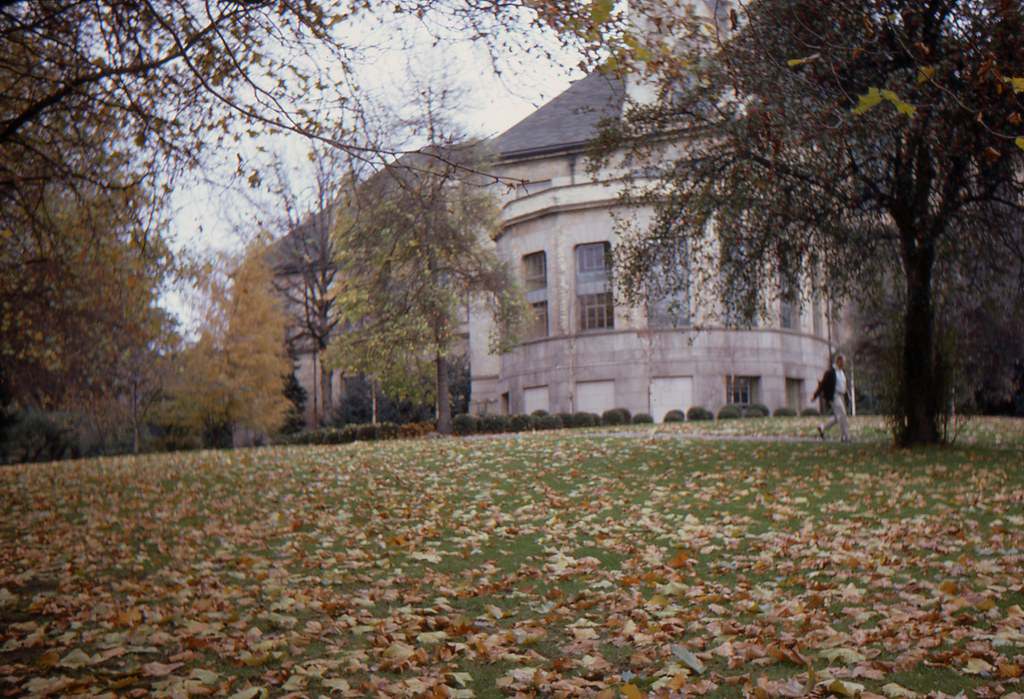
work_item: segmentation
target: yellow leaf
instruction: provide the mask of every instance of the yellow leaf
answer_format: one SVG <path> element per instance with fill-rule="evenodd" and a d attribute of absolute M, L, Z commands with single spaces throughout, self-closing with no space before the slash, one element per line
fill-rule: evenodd
<path fill-rule="evenodd" d="M 986 597 L 976 604 L 976 608 L 982 611 L 988 611 L 997 606 L 995 600 L 990 597 Z"/>
<path fill-rule="evenodd" d="M 841 660 L 844 664 L 851 665 L 864 661 L 867 658 L 862 654 L 852 649 L 846 648 L 836 648 L 821 651 L 819 655 L 831 662 Z"/>
<path fill-rule="evenodd" d="M 1024 77 L 1004 77 L 1003 80 L 1011 85 L 1015 93 L 1019 93 L 1024 92 Z"/>
<path fill-rule="evenodd" d="M 836 679 L 828 685 L 828 690 L 833 693 L 845 697 L 858 697 L 864 692 L 864 686 L 860 684 Z"/>
<path fill-rule="evenodd" d="M 644 695 L 634 684 L 625 684 L 620 689 L 620 693 L 627 699 L 643 699 Z"/>
<path fill-rule="evenodd" d="M 882 97 L 894 105 L 898 111 L 912 118 L 915 114 L 916 108 L 900 99 L 892 90 L 883 90 L 879 92 Z"/>
<path fill-rule="evenodd" d="M 590 13 L 592 21 L 596 24 L 602 24 L 610 17 L 614 4 L 614 0 L 593 0 Z"/>
<path fill-rule="evenodd" d="M 984 660 L 979 658 L 971 658 L 967 663 L 963 671 L 966 674 L 970 674 L 977 675 L 991 673 L 994 667 Z"/>
<path fill-rule="evenodd" d="M 820 54 L 816 53 L 809 56 L 802 58 L 790 59 L 786 62 L 789 67 L 796 67 L 808 63 L 812 62 L 820 57 Z"/>
<path fill-rule="evenodd" d="M 1015 140 L 1015 144 L 1021 149 L 1024 150 L 1024 137 L 1017 137 Z"/>
<path fill-rule="evenodd" d="M 891 699 L 913 699 L 917 697 L 916 693 L 907 689 L 896 683 L 888 683 L 881 688 L 881 690 L 885 696 Z"/>
<path fill-rule="evenodd" d="M 918 74 L 917 79 L 917 83 L 920 84 L 932 79 L 935 73 L 935 68 L 933 67 L 926 66 L 920 68 Z"/>
<path fill-rule="evenodd" d="M 881 96 L 877 87 L 871 87 L 867 94 L 859 96 L 858 105 L 852 111 L 853 114 L 859 115 L 864 113 L 871 109 L 880 103 Z"/>

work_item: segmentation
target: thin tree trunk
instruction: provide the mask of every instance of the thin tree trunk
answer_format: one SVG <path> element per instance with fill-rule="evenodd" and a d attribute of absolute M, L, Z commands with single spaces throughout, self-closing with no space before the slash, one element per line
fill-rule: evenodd
<path fill-rule="evenodd" d="M 312 379 L 311 383 L 312 391 L 312 405 L 313 429 L 317 428 L 321 426 L 321 414 L 319 410 L 319 382 L 317 372 L 319 361 L 317 352 L 312 352 Z"/>
<path fill-rule="evenodd" d="M 131 414 L 131 418 L 133 434 L 133 453 L 137 456 L 140 452 L 140 440 L 139 417 L 139 402 L 137 385 L 133 383 L 131 399 L 132 403 Z"/>
<path fill-rule="evenodd" d="M 321 368 L 320 379 L 321 391 L 320 389 L 323 418 L 322 422 L 327 423 L 331 422 L 333 418 L 333 400 L 332 371 L 330 368 L 326 367 L 321 359 L 320 364 Z"/>
<path fill-rule="evenodd" d="M 934 252 L 930 245 L 917 243 L 906 255 L 906 289 L 907 293 L 904 328 L 902 401 L 906 423 L 900 441 L 903 446 L 909 446 L 939 443 L 939 434 L 936 421 L 939 409 L 938 383 L 935 368 L 934 310 L 932 304 L 931 280 L 934 260 Z"/>
<path fill-rule="evenodd" d="M 452 434 L 452 425 L 449 390 L 449 376 L 447 359 L 438 352 L 436 356 L 437 430 L 440 434 Z"/>

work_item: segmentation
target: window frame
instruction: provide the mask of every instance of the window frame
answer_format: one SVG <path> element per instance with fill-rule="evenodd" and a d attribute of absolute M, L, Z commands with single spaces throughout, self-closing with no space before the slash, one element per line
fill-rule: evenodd
<path fill-rule="evenodd" d="M 579 331 L 586 332 L 614 329 L 614 302 L 611 291 L 589 294 L 577 295 L 577 302 L 579 309 Z"/>
<path fill-rule="evenodd" d="M 542 250 L 522 256 L 524 287 L 527 292 L 533 292 L 547 289 L 547 275 L 546 252 Z M 531 267 L 536 260 L 539 260 L 540 269 L 539 274 L 535 271 L 531 271 Z"/>
<path fill-rule="evenodd" d="M 759 393 L 760 376 L 738 375 L 729 374 L 726 378 L 726 405 L 749 406 L 759 401 L 758 391 Z M 747 399 L 745 402 L 741 400 L 735 400 L 738 395 L 742 395 L 745 391 Z"/>
<path fill-rule="evenodd" d="M 577 245 L 574 249 L 575 275 L 575 299 L 577 310 L 577 324 L 579 332 L 587 332 L 614 329 L 615 325 L 614 299 L 612 292 L 612 250 L 610 241 L 599 241 Z M 600 266 L 596 265 L 600 259 Z"/>
<path fill-rule="evenodd" d="M 534 302 L 530 304 L 532 315 L 528 326 L 527 335 L 527 340 L 533 340 L 542 339 L 548 337 L 550 333 L 550 318 L 547 299 L 542 301 Z M 540 321 L 541 308 L 543 313 L 543 329 Z"/>

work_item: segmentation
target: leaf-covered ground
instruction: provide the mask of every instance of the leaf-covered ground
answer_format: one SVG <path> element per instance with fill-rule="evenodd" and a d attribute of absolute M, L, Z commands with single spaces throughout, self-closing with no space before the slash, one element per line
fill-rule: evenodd
<path fill-rule="evenodd" d="M 575 431 L 510 437 L 193 453 L 0 469 L 0 695 L 226 696 L 695 696 L 956 695 L 1014 698 L 1024 691 L 1024 452 L 1011 424 L 978 422 L 1000 436 L 951 449 L 901 453 L 880 442 L 820 443 L 691 440 L 675 436 L 602 436 Z M 800 421 L 762 420 L 748 431 L 800 434 Z"/>
<path fill-rule="evenodd" d="M 698 421 L 671 424 L 649 425 L 626 425 L 614 427 L 591 428 L 589 432 L 640 432 L 682 436 L 767 437 L 813 441 L 818 439 L 816 426 L 826 418 L 816 417 Z M 1006 447 L 1024 448 L 1024 420 L 1012 418 L 968 417 L 950 427 L 950 437 L 956 445 Z M 883 419 L 877 416 L 861 416 L 850 420 L 850 437 L 857 442 L 891 443 L 891 434 Z M 839 430 L 834 426 L 828 434 L 829 441 L 839 440 Z"/>

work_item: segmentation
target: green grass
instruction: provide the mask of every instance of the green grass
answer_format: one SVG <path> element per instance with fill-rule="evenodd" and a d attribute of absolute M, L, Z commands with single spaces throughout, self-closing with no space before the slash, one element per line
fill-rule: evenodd
<path fill-rule="evenodd" d="M 343 677 L 355 696 L 417 694 L 441 684 L 460 689 L 452 673 L 468 673 L 473 696 L 594 694 L 626 685 L 667 693 L 667 681 L 687 675 L 688 693 L 737 697 L 759 683 L 770 693 L 789 681 L 806 685 L 809 661 L 818 683 L 843 678 L 877 693 L 891 681 L 919 693 L 995 695 L 1024 689 L 1011 675 L 1024 663 L 1024 452 L 1020 422 L 976 419 L 953 448 L 894 451 L 873 417 L 854 420 L 855 444 L 747 440 L 752 436 L 806 436 L 815 419 L 769 419 L 643 427 L 640 435 L 569 431 L 472 440 L 439 440 L 182 454 L 17 467 L 2 470 L 0 569 L 0 692 L 51 691 L 55 694 L 198 691 L 230 694 L 251 686 L 316 694 Z M 707 668 L 699 677 L 676 656 L 685 647 Z M 829 661 L 829 649 L 846 649 L 865 657 Z M 726 440 L 684 438 L 718 433 Z"/>

